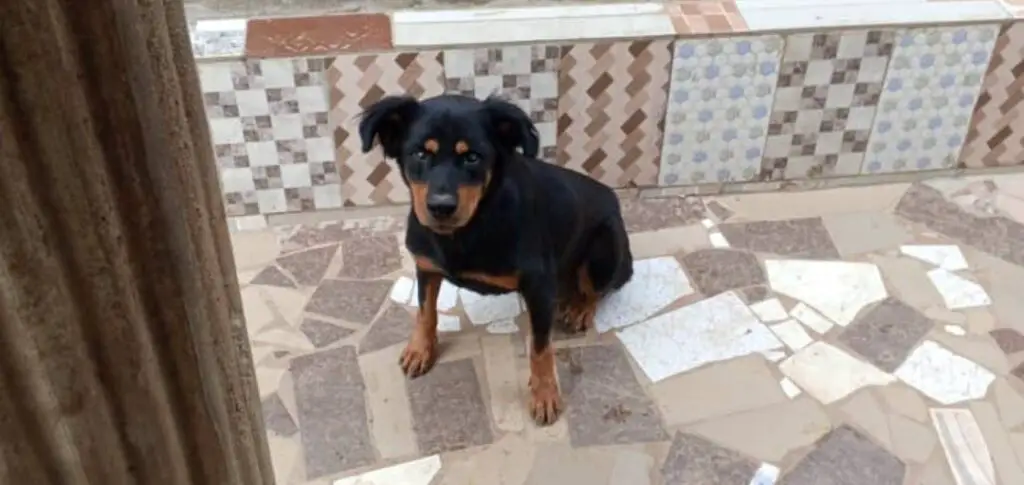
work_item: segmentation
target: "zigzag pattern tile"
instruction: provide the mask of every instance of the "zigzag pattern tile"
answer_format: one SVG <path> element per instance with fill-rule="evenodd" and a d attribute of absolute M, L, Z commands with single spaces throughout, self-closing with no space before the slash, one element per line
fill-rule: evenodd
<path fill-rule="evenodd" d="M 334 129 L 334 141 L 345 207 L 409 202 L 408 193 L 401 180 L 400 174 L 393 162 L 385 160 L 379 148 L 365 154 L 360 151 L 361 143 L 358 133 L 358 115 L 367 107 L 387 95 L 406 94 L 421 98 L 439 95 L 444 91 L 443 57 L 440 51 L 422 51 L 414 53 L 394 53 L 363 55 L 343 55 L 336 58 L 328 72 L 330 112 L 330 121 Z"/>
<path fill-rule="evenodd" d="M 641 185 L 653 185 L 657 183 L 671 60 L 671 40 L 655 40 L 612 43 L 586 43 L 563 47 L 559 78 L 558 127 L 558 164 L 587 174 L 611 187 L 627 187 Z"/>
<path fill-rule="evenodd" d="M 974 168 L 1024 164 L 1024 23 L 1019 22 L 1004 28 L 999 37 L 982 87 L 982 91 L 975 105 L 968 137 L 959 160 L 958 166 Z"/>

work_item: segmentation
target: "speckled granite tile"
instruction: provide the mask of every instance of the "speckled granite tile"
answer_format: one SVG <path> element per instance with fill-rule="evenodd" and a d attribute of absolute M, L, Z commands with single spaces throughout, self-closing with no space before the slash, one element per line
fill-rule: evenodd
<path fill-rule="evenodd" d="M 322 348 L 332 344 L 351 335 L 355 331 L 329 323 L 314 319 L 305 319 L 299 328 L 316 348 Z"/>
<path fill-rule="evenodd" d="M 893 372 L 906 359 L 910 352 L 934 325 L 933 321 L 917 310 L 897 299 L 890 297 L 865 311 L 839 334 L 838 340 L 862 356 L 869 362 L 887 372 Z"/>
<path fill-rule="evenodd" d="M 733 289 L 766 284 L 766 278 L 763 270 L 755 255 L 746 252 L 724 249 L 704 249 L 686 254 L 682 259 L 683 265 L 700 293 L 707 297 L 711 296 Z"/>
<path fill-rule="evenodd" d="M 304 311 L 341 319 L 353 323 L 369 323 L 377 313 L 389 293 L 392 283 L 388 281 L 358 281 L 326 280 L 315 290 Z"/>
<path fill-rule="evenodd" d="M 331 261 L 337 252 L 338 245 L 330 245 L 289 254 L 277 259 L 278 265 L 291 274 L 300 285 L 309 286 L 316 286 L 324 276 Z"/>
<path fill-rule="evenodd" d="M 906 467 L 900 460 L 853 429 L 845 425 L 835 429 L 819 441 L 813 450 L 790 471 L 782 477 L 779 485 L 903 485 Z"/>
<path fill-rule="evenodd" d="M 775 254 L 783 256 L 822 259 L 839 259 L 839 253 L 820 217 L 775 221 L 763 221 L 743 223 L 728 223 L 718 226 L 720 230 L 732 247 L 757 252 Z"/>
<path fill-rule="evenodd" d="M 275 392 L 262 401 L 262 407 L 265 425 L 268 431 L 280 436 L 289 437 L 298 432 L 298 428 L 293 418 L 284 405 L 279 395 Z"/>
<path fill-rule="evenodd" d="M 695 485 L 699 484 L 732 485 L 747 485 L 760 465 L 732 450 L 719 446 L 704 438 L 686 433 L 677 432 L 672 443 L 669 453 L 661 469 L 665 485 Z"/>
<path fill-rule="evenodd" d="M 420 451 L 425 454 L 452 451 L 494 442 L 494 435 L 474 365 L 471 359 L 436 364 L 427 374 L 407 382 L 407 391 L 412 409 L 413 423 Z"/>
<path fill-rule="evenodd" d="M 383 276 L 399 270 L 403 266 L 397 238 L 389 235 L 353 239 L 342 244 L 341 252 L 343 265 L 338 276 L 342 277 L 368 279 Z"/>
<path fill-rule="evenodd" d="M 376 351 L 406 341 L 410 334 L 413 324 L 413 316 L 408 310 L 399 305 L 391 304 L 377 320 L 373 322 L 368 332 L 363 336 L 359 346 L 359 353 L 363 354 Z"/>
<path fill-rule="evenodd" d="M 295 288 L 297 285 L 276 266 L 268 266 L 258 273 L 249 283 L 252 284 L 272 286 L 277 286 L 291 288 Z"/>

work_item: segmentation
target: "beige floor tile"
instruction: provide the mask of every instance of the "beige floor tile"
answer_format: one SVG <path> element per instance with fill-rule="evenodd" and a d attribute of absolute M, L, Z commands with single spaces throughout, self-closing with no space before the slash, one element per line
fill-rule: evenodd
<path fill-rule="evenodd" d="M 491 445 L 447 454 L 442 457 L 443 466 L 437 485 L 525 485 L 537 452 L 534 444 L 526 440 L 522 436 L 511 434 Z"/>
<path fill-rule="evenodd" d="M 994 382 L 993 387 L 994 402 L 996 406 L 1003 425 L 1006 429 L 1012 429 L 1017 427 L 1024 423 L 1024 396 L 1020 393 L 1005 379 L 999 379 Z"/>
<path fill-rule="evenodd" d="M 280 253 L 281 249 L 277 234 L 272 230 L 234 232 L 230 234 L 234 255 L 236 267 L 240 269 L 247 269 L 260 268 L 269 265 Z"/>
<path fill-rule="evenodd" d="M 283 321 L 291 325 L 297 325 L 302 322 L 303 309 L 308 301 L 310 295 L 294 289 L 269 286 L 260 288 L 271 308 Z"/>
<path fill-rule="evenodd" d="M 518 382 L 517 372 L 516 349 L 510 336 L 495 336 L 482 339 L 483 358 L 489 393 L 492 415 L 497 428 L 504 431 L 517 432 L 524 429 L 527 420 L 524 403 L 524 398 L 520 393 L 520 386 Z"/>
<path fill-rule="evenodd" d="M 654 459 L 639 446 L 626 446 L 575 448 L 560 444 L 539 446 L 529 476 L 525 483 L 529 485 L 552 485 L 575 484 L 602 485 L 646 485 L 651 483 L 651 473 L 655 467 Z"/>
<path fill-rule="evenodd" d="M 626 450 L 616 454 L 614 463 L 608 481 L 608 485 L 652 485 L 652 472 L 656 467 L 656 463 L 653 457 L 648 454 L 630 450 Z"/>
<path fill-rule="evenodd" d="M 256 369 L 255 373 L 258 387 L 261 399 L 275 392 L 279 389 L 282 378 L 287 371 L 283 369 L 264 366 Z"/>
<path fill-rule="evenodd" d="M 371 432 L 377 449 L 383 459 L 391 459 L 403 457 L 411 457 L 419 453 L 413 426 L 412 415 L 406 391 L 406 378 L 397 362 L 402 350 L 402 346 L 393 346 L 379 351 L 366 354 L 359 357 L 359 362 L 366 388 L 365 392 Z"/>
<path fill-rule="evenodd" d="M 890 410 L 896 413 L 910 418 L 922 423 L 929 423 L 928 409 L 924 399 L 918 392 L 901 383 L 897 383 L 878 389 L 879 393 Z"/>
<path fill-rule="evenodd" d="M 1024 468 L 1018 460 L 1014 452 L 1012 443 L 1001 422 L 995 406 L 987 402 L 972 402 L 970 407 L 986 440 L 994 464 L 996 475 L 1001 484 L 1024 484 Z"/>
<path fill-rule="evenodd" d="M 960 337 L 949 334 L 940 330 L 930 332 L 929 338 L 935 340 L 955 353 L 976 363 L 988 369 L 997 375 L 1007 375 L 1011 367 L 1006 357 L 992 340 L 984 336 L 970 336 Z"/>
<path fill-rule="evenodd" d="M 1018 432 L 1016 433 L 1010 433 L 1009 438 L 1011 445 L 1013 448 L 1018 459 L 1018 463 L 1024 464 L 1024 432 Z"/>
<path fill-rule="evenodd" d="M 294 469 L 302 461 L 301 444 L 298 434 L 288 438 L 270 435 L 268 437 L 268 443 L 270 450 L 271 458 L 274 470 L 275 480 L 277 484 L 286 485 L 293 483 L 292 478 Z"/>
<path fill-rule="evenodd" d="M 846 415 L 847 421 L 863 430 L 880 445 L 892 451 L 893 445 L 887 417 L 881 406 L 880 400 L 868 389 L 863 389 L 855 394 L 838 408 Z"/>
<path fill-rule="evenodd" d="M 893 214 L 876 210 L 875 212 L 860 212 L 844 214 L 834 214 L 823 217 L 823 222 L 840 254 L 846 257 L 866 253 L 893 249 L 912 240 L 912 236 Z"/>
<path fill-rule="evenodd" d="M 275 322 L 275 314 L 267 302 L 267 299 L 260 287 L 248 287 L 241 290 L 241 295 L 244 315 L 246 320 L 246 325 L 250 338 L 258 334 L 270 326 Z"/>
<path fill-rule="evenodd" d="M 994 202 L 1001 213 L 1018 222 L 1024 223 L 1024 200 L 1005 194 L 996 194 Z"/>
<path fill-rule="evenodd" d="M 916 481 L 912 481 L 909 485 L 958 485 L 954 480 L 945 455 L 941 449 L 937 449 L 932 455 L 921 469 Z"/>
<path fill-rule="evenodd" d="M 630 249 L 635 259 L 641 259 L 675 254 L 681 252 L 690 252 L 711 247 L 707 229 L 699 224 L 688 225 L 630 234 Z"/>
<path fill-rule="evenodd" d="M 957 482 L 966 485 L 995 485 L 995 471 L 988 446 L 973 413 L 969 410 L 958 408 L 930 409 L 938 437 Z"/>
<path fill-rule="evenodd" d="M 715 199 L 737 213 L 729 222 L 744 220 L 779 220 L 858 212 L 891 211 L 910 185 L 904 183 L 863 187 L 851 187 L 828 190 L 799 192 L 784 192 L 749 194 L 720 197 Z"/>
<path fill-rule="evenodd" d="M 652 386 L 650 393 L 659 407 L 667 425 L 674 426 L 761 408 L 788 400 L 779 387 L 778 382 L 761 356 L 755 355 L 740 358 L 703 368 L 668 379 Z"/>
<path fill-rule="evenodd" d="M 295 396 L 294 377 L 291 372 L 286 372 L 281 378 L 277 392 L 285 408 L 293 418 L 299 415 Z"/>
<path fill-rule="evenodd" d="M 933 430 L 925 425 L 898 414 L 889 414 L 888 419 L 892 442 L 892 452 L 907 463 L 925 463 L 936 449 L 937 440 Z"/>
<path fill-rule="evenodd" d="M 792 401 L 778 404 L 758 410 L 740 413 L 690 426 L 687 429 L 722 445 L 744 453 L 761 461 L 778 462 L 790 451 L 813 443 L 831 429 L 831 423 L 821 406 L 814 400 L 805 396 Z"/>
<path fill-rule="evenodd" d="M 867 259 L 878 266 L 889 288 L 893 294 L 907 304 L 922 311 L 932 307 L 945 307 L 942 297 L 928 278 L 926 273 L 928 269 L 925 264 L 905 257 L 874 255 L 870 255 Z"/>
<path fill-rule="evenodd" d="M 974 308 L 965 310 L 967 331 L 971 334 L 978 335 L 986 335 L 992 330 L 996 328 L 996 318 L 988 308 L 980 307 L 982 308 Z"/>

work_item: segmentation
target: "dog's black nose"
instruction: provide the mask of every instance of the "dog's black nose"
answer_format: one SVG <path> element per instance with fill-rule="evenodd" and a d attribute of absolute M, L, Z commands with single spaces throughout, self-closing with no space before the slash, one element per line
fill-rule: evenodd
<path fill-rule="evenodd" d="M 455 212 L 457 208 L 457 200 L 455 196 L 451 194 L 432 194 L 427 197 L 426 205 L 428 210 L 435 218 L 444 219 L 452 216 Z"/>

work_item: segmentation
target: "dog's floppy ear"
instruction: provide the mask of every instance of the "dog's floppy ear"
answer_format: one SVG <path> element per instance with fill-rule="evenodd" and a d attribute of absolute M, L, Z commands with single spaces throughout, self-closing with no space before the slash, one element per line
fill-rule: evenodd
<path fill-rule="evenodd" d="M 486 111 L 491 121 L 491 128 L 497 140 L 507 149 L 511 151 L 517 147 L 521 148 L 524 156 L 531 158 L 537 158 L 539 150 L 539 135 L 535 126 L 526 113 L 518 106 L 494 95 L 490 95 L 483 103 Z"/>
<path fill-rule="evenodd" d="M 408 96 L 387 96 L 370 106 L 362 113 L 359 125 L 359 132 L 362 143 L 362 152 L 367 153 L 373 148 L 375 140 L 379 140 L 385 156 L 397 160 L 401 154 L 401 145 L 410 124 L 420 108 L 420 104 L 415 98 Z"/>

